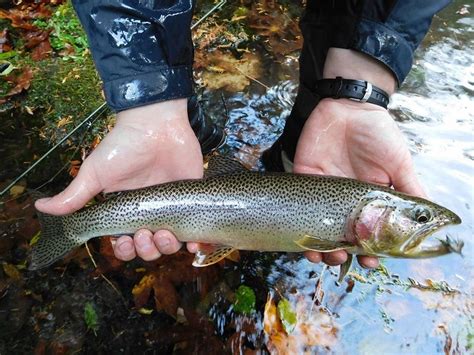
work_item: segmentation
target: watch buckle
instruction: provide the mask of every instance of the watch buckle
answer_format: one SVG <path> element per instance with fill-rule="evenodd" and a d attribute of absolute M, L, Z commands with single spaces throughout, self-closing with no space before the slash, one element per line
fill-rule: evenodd
<path fill-rule="evenodd" d="M 350 98 L 351 100 L 356 101 L 361 103 L 365 103 L 370 98 L 372 94 L 373 88 L 371 83 L 367 81 L 365 81 L 366 86 L 365 89 L 363 97 L 359 99 L 357 98 Z"/>

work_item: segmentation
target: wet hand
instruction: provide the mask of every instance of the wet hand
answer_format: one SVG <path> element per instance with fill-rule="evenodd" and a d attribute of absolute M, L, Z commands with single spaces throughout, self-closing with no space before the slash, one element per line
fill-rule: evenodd
<path fill-rule="evenodd" d="M 200 146 L 189 124 L 187 113 L 187 99 L 168 101 L 128 110 L 118 113 L 116 125 L 87 159 L 83 163 L 77 177 L 73 181 L 64 191 L 51 198 L 38 200 L 35 207 L 43 212 L 55 215 L 60 215 L 72 213 L 81 208 L 93 197 L 100 192 L 109 192 L 135 189 L 175 180 L 201 178 L 203 173 L 203 166 Z M 133 239 L 127 236 L 121 237 L 114 242 L 114 250 L 116 257 L 122 260 L 130 260 L 138 255 L 145 260 L 154 260 L 162 254 L 170 254 L 176 252 L 182 246 L 169 231 L 159 231 L 154 234 L 146 230 L 139 230 Z M 190 248 L 195 250 L 196 245 L 190 244 Z"/>
<path fill-rule="evenodd" d="M 345 99 L 324 99 L 315 108 L 306 122 L 298 143 L 294 161 L 294 172 L 298 173 L 332 175 L 348 177 L 387 186 L 393 185 L 395 189 L 406 193 L 423 197 L 425 194 L 416 176 L 410 154 L 404 138 L 396 124 L 385 109 L 369 103 L 362 104 Z M 344 250 L 330 253 L 309 252 L 305 254 L 310 261 L 317 262 L 323 261 L 329 265 L 337 265 L 343 263 L 347 258 L 347 254 Z M 371 268 L 378 266 L 378 259 L 373 257 L 361 256 L 358 261 L 362 266 Z"/>

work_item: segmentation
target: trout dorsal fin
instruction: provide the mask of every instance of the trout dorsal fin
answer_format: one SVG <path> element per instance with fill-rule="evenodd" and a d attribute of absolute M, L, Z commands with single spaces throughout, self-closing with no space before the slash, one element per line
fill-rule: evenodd
<path fill-rule="evenodd" d="M 300 239 L 295 241 L 296 244 L 302 248 L 310 251 L 327 252 L 342 250 L 352 247 L 350 243 L 342 241 L 332 241 L 311 236 L 305 235 Z"/>
<path fill-rule="evenodd" d="M 219 155 L 214 155 L 209 159 L 208 166 L 204 173 L 204 177 L 207 178 L 215 176 L 233 174 L 246 172 L 248 170 L 239 162 L 231 158 Z"/>
<path fill-rule="evenodd" d="M 223 259 L 229 255 L 236 250 L 235 248 L 226 246 L 219 246 L 213 251 L 208 253 L 204 250 L 198 250 L 195 255 L 195 258 L 192 265 L 196 267 L 203 267 L 211 265 L 216 263 Z"/>

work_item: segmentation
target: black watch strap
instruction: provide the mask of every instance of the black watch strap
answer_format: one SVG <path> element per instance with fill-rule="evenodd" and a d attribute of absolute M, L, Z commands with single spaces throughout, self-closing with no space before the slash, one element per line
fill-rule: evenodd
<path fill-rule="evenodd" d="M 378 105 L 384 108 L 387 108 L 389 101 L 389 95 L 383 90 L 366 81 L 358 80 L 344 79 L 341 77 L 337 77 L 334 79 L 322 79 L 317 81 L 315 87 L 315 92 L 323 98 L 328 98 L 328 97 L 336 99 L 342 98 L 346 98 L 363 103 L 366 102 Z"/>

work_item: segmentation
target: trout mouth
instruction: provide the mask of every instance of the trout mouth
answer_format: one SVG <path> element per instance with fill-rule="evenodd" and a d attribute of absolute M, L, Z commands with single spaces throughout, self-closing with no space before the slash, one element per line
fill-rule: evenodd
<path fill-rule="evenodd" d="M 459 217 L 455 216 L 457 217 L 456 221 L 450 218 L 446 218 L 442 220 L 436 222 L 432 224 L 429 224 L 421 228 L 417 231 L 406 241 L 401 245 L 400 249 L 401 253 L 414 255 L 423 250 L 423 242 L 430 236 L 442 228 L 448 225 L 455 224 L 460 224 Z M 438 240 L 440 244 L 439 245 L 440 248 L 449 244 L 449 237 L 446 241 L 442 240 Z M 433 246 L 430 247 L 433 248 Z"/>

